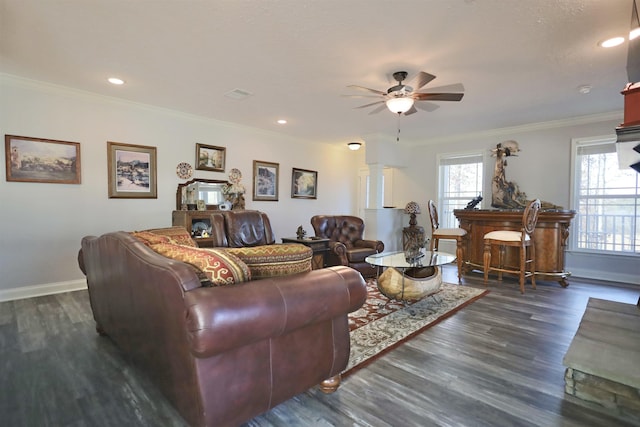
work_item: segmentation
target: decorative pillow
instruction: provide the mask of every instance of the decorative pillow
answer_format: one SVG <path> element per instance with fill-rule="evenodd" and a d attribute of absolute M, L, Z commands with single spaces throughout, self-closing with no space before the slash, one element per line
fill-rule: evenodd
<path fill-rule="evenodd" d="M 312 260 L 313 252 L 311 248 L 301 244 L 294 243 L 292 244 L 280 244 L 264 245 L 252 247 L 232 248 L 225 249 L 227 253 L 235 255 L 243 261 L 250 269 L 253 280 L 270 277 L 283 276 L 311 271 L 312 269 Z"/>
<path fill-rule="evenodd" d="M 138 231 L 136 232 L 132 232 L 131 235 L 143 242 L 146 246 L 150 246 L 155 244 L 166 243 L 172 243 L 169 237 L 147 231 Z"/>
<path fill-rule="evenodd" d="M 195 241 L 191 237 L 188 231 L 184 227 L 180 226 L 173 226 L 175 227 L 170 227 L 155 229 L 144 230 L 148 232 L 168 237 L 170 239 L 170 243 L 174 243 L 174 244 L 194 247 L 198 247 Z"/>
<path fill-rule="evenodd" d="M 219 249 L 211 249 L 193 248 L 185 246 L 168 243 L 158 243 L 150 246 L 152 250 L 166 257 L 190 264 L 205 274 L 211 283 L 211 286 L 219 286 L 235 284 L 251 280 L 251 272 L 245 263 L 240 259 L 234 255 Z"/>

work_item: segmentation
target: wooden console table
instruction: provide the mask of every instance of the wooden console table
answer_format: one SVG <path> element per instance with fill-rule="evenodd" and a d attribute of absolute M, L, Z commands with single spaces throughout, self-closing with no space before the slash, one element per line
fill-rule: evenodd
<path fill-rule="evenodd" d="M 545 279 L 557 279 L 562 287 L 568 286 L 567 278 L 572 273 L 565 271 L 565 252 L 571 221 L 575 215 L 575 211 L 569 210 L 540 211 L 533 237 L 536 250 L 536 276 Z M 465 243 L 465 256 L 463 270 L 471 268 L 483 268 L 484 235 L 490 231 L 501 230 L 512 230 L 519 231 L 522 227 L 522 210 L 463 210 L 454 210 L 454 214 L 460 223 L 460 227 L 467 231 L 467 239 Z M 505 265 L 518 265 L 518 251 L 510 251 L 507 247 Z M 497 247 L 495 247 L 496 253 L 492 253 L 492 260 L 498 260 Z"/>

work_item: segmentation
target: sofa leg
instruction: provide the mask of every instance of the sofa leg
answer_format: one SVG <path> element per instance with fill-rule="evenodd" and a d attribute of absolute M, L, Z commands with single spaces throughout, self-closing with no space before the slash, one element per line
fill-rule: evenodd
<path fill-rule="evenodd" d="M 320 390 L 324 393 L 328 393 L 327 394 L 335 392 L 338 388 L 341 382 L 341 375 L 339 374 L 332 377 L 322 381 L 319 386 Z"/>

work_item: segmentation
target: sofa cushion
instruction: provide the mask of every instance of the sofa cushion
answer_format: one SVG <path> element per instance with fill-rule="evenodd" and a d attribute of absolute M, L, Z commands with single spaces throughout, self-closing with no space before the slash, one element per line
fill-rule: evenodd
<path fill-rule="evenodd" d="M 219 286 L 239 283 L 251 280 L 251 272 L 247 265 L 243 261 L 233 254 L 228 253 L 226 250 L 214 249 L 194 248 L 182 245 L 178 245 L 170 243 L 160 243 L 149 246 L 151 249 L 165 257 L 184 262 L 193 266 L 205 274 L 209 280 L 212 286 Z"/>
<path fill-rule="evenodd" d="M 301 244 L 294 243 L 292 244 L 278 244 L 257 246 L 253 247 L 231 248 L 225 249 L 229 253 L 235 255 L 247 264 L 251 272 L 251 276 L 254 280 L 262 278 L 278 276 L 283 276 L 311 271 L 313 266 L 311 262 L 313 253 L 311 248 Z"/>
<path fill-rule="evenodd" d="M 170 227 L 144 230 L 144 231 L 159 235 L 168 237 L 170 239 L 170 243 L 194 247 L 198 247 L 198 246 L 189 233 L 184 227 L 180 226 L 174 226 Z"/>
<path fill-rule="evenodd" d="M 172 243 L 171 239 L 167 236 L 165 236 L 147 231 L 138 231 L 130 233 L 135 237 L 147 246 L 150 246 L 155 244 L 166 243 Z"/>

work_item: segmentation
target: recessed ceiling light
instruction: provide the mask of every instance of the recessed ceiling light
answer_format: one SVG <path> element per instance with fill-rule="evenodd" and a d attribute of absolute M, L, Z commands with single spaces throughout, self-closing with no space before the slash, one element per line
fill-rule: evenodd
<path fill-rule="evenodd" d="M 110 78 L 108 78 L 108 82 L 115 85 L 122 85 L 125 83 L 124 80 L 118 78 L 112 77 Z"/>
<path fill-rule="evenodd" d="M 283 119 L 280 119 L 276 121 L 278 122 L 276 123 L 281 124 L 287 124 L 287 120 Z"/>
<path fill-rule="evenodd" d="M 592 86 L 590 85 L 585 84 L 578 87 L 578 91 L 582 94 L 588 94 L 592 90 Z"/>
<path fill-rule="evenodd" d="M 618 37 L 614 37 L 600 42 L 598 45 L 605 48 L 614 47 L 623 44 L 626 38 L 619 36 Z"/>

